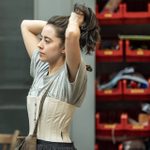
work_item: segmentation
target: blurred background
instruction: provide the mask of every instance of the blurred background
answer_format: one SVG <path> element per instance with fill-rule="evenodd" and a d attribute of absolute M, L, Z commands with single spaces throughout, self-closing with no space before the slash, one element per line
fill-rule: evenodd
<path fill-rule="evenodd" d="M 84 4 L 90 7 L 95 11 L 95 0 L 32 0 L 0 0 L 0 53 L 1 51 L 0 58 L 0 133 L 13 133 L 16 129 L 20 130 L 22 135 L 26 135 L 28 132 L 28 119 L 26 107 L 26 97 L 32 81 L 29 70 L 30 64 L 30 60 L 26 52 L 22 39 L 20 31 L 20 24 L 23 19 L 35 19 L 48 20 L 51 16 L 56 15 L 69 15 L 73 9 L 73 4 L 77 2 Z M 94 71 L 88 74 L 89 78 L 88 83 L 88 90 L 85 102 L 83 103 L 82 108 L 77 110 L 74 116 L 73 123 L 71 127 L 71 135 L 74 142 L 78 150 L 94 150 L 95 133 L 94 122 L 94 107 L 95 109 L 94 102 Z M 84 57 L 85 61 L 89 64 L 94 68 L 94 55 Z"/>

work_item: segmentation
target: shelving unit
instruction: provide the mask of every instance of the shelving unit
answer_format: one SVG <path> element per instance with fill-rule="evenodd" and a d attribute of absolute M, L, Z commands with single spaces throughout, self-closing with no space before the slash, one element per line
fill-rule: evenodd
<path fill-rule="evenodd" d="M 142 113 L 141 106 L 142 103 L 150 103 L 150 71 L 149 67 L 150 63 L 150 51 L 149 40 L 138 40 L 138 41 L 128 38 L 120 38 L 119 35 L 137 35 L 143 35 L 150 36 L 150 29 L 147 27 L 150 23 L 150 0 L 144 0 L 143 1 L 137 0 L 125 0 L 119 5 L 117 10 L 113 13 L 106 11 L 102 11 L 106 1 L 101 0 L 97 0 L 96 7 L 96 15 L 99 22 L 101 28 L 101 32 L 102 42 L 109 40 L 114 40 L 118 39 L 118 49 L 104 48 L 101 45 L 97 47 L 96 54 L 96 89 L 95 93 L 96 97 L 96 106 L 95 119 L 96 125 L 95 130 L 96 134 L 95 141 L 95 150 L 123 150 L 122 142 L 129 140 L 133 140 L 139 138 L 146 138 L 150 137 L 150 115 L 147 125 L 139 124 L 135 124 L 129 120 L 132 118 L 134 121 L 138 121 L 138 116 Z M 148 88 L 128 87 L 128 80 L 120 80 L 115 87 L 115 88 L 103 90 L 99 88 L 98 84 L 108 83 L 107 77 L 113 73 L 130 66 L 134 66 L 135 70 L 145 76 L 149 86 Z M 139 48 L 141 42 L 146 47 L 137 49 Z M 138 11 L 135 7 L 140 7 Z M 126 24 L 128 27 L 127 29 Z"/>

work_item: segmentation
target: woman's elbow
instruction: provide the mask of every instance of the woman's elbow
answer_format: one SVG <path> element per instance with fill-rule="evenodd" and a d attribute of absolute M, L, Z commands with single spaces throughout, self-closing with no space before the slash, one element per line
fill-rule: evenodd
<path fill-rule="evenodd" d="M 21 25 L 20 23 L 21 30 L 23 28 L 27 28 L 28 24 L 29 21 L 27 20 L 22 20 Z"/>

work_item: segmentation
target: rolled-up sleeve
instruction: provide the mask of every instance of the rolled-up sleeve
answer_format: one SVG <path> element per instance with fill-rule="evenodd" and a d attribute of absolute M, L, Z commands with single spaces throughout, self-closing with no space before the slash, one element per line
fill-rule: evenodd
<path fill-rule="evenodd" d="M 81 62 L 78 69 L 74 82 L 70 82 L 69 79 L 69 73 L 68 68 L 66 63 L 65 65 L 65 69 L 67 80 L 67 84 L 68 90 L 70 94 L 70 100 L 73 102 L 69 102 L 76 105 L 77 106 L 81 106 L 81 105 L 84 100 L 85 94 L 86 94 L 87 82 L 87 75 L 86 66 L 82 60 Z"/>

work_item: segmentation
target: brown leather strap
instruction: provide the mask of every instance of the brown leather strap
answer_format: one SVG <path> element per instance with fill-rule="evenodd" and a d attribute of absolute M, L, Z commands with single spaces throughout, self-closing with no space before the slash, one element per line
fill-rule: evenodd
<path fill-rule="evenodd" d="M 39 107 L 39 111 L 36 123 L 35 124 L 34 131 L 33 132 L 33 136 L 36 136 L 37 134 L 37 130 L 38 124 L 42 111 L 43 105 L 49 90 L 52 83 L 53 82 L 51 82 L 43 95 L 42 95 Z"/>

